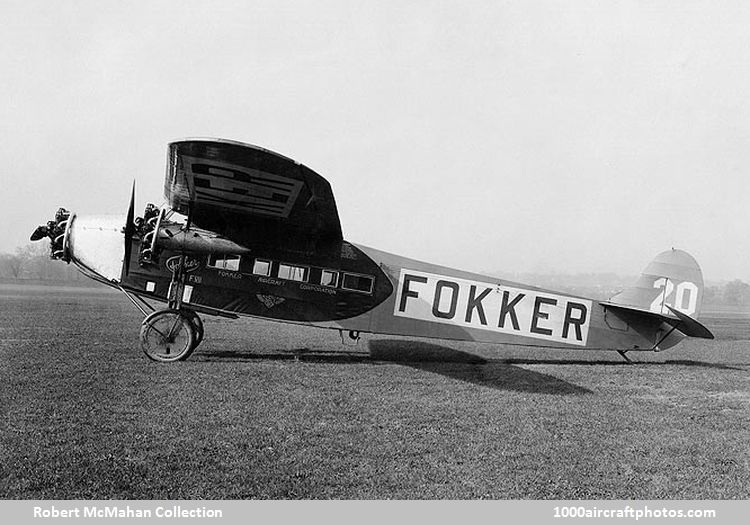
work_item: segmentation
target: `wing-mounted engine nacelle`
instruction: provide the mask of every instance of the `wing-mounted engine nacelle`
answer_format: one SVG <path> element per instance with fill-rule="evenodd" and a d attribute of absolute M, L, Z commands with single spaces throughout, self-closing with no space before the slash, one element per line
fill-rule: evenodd
<path fill-rule="evenodd" d="M 159 226 L 164 214 L 163 210 L 159 210 L 153 203 L 147 203 L 143 216 L 135 219 L 136 234 L 141 238 L 138 261 L 141 266 L 149 264 L 154 264 L 158 262 L 158 250 L 156 244 Z"/>
<path fill-rule="evenodd" d="M 50 258 L 68 261 L 68 255 L 66 252 L 66 239 L 67 227 L 70 220 L 70 212 L 62 207 L 57 210 L 54 220 L 48 221 L 45 225 L 41 225 L 31 234 L 30 241 L 36 241 L 46 237 L 50 239 Z"/>
<path fill-rule="evenodd" d="M 168 220 L 164 210 L 160 210 L 152 204 L 147 204 L 144 216 L 134 219 L 136 231 L 141 240 L 138 261 L 141 267 L 158 263 L 160 254 L 164 250 L 197 253 L 230 254 L 244 254 L 249 253 L 249 249 L 234 242 L 214 232 L 192 226 L 188 227 L 183 223 Z"/>

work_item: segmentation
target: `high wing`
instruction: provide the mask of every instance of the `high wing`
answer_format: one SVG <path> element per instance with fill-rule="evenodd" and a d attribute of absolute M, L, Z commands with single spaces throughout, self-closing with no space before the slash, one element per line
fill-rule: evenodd
<path fill-rule="evenodd" d="M 342 235 L 338 213 L 330 185 L 324 178 L 305 166 L 279 154 L 256 146 L 221 139 L 190 139 L 169 143 L 167 169 L 164 192 L 170 208 L 189 217 L 190 224 L 216 232 L 241 245 L 260 244 L 280 245 L 302 251 L 311 251 L 342 241 Z"/>

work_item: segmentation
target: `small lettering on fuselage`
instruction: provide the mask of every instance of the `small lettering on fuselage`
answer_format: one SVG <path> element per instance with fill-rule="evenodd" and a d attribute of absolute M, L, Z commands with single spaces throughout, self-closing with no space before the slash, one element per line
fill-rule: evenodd
<path fill-rule="evenodd" d="M 582 346 L 586 344 L 589 329 L 592 301 L 569 297 L 546 292 L 475 281 L 406 269 L 401 269 L 394 311 L 396 316 L 497 332 Z"/>
<path fill-rule="evenodd" d="M 331 295 L 336 295 L 337 291 L 334 289 L 316 285 L 302 283 L 304 284 L 299 285 L 301 290 L 310 290 L 328 294 Z"/>
<path fill-rule="evenodd" d="M 282 285 L 283 281 L 277 279 L 266 277 L 259 277 L 258 276 L 257 281 L 265 284 L 276 285 Z"/>

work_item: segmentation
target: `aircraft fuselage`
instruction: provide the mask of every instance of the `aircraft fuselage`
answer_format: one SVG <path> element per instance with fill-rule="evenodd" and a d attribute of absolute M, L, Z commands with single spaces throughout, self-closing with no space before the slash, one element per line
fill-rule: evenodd
<path fill-rule="evenodd" d="M 401 257 L 344 240 L 331 184 L 312 170 L 280 154 L 253 145 L 220 139 L 186 139 L 168 144 L 164 194 L 167 204 L 162 210 L 148 203 L 142 217 L 135 217 L 135 185 L 125 217 L 77 217 L 61 207 L 50 222 L 35 229 L 31 241 L 49 237 L 52 257 L 76 263 L 91 278 L 123 290 L 144 315 L 140 335 L 141 347 L 150 359 L 170 362 L 187 358 L 202 341 L 204 333 L 199 313 L 236 317 L 242 315 L 342 330 L 380 334 L 573 349 L 611 349 L 620 351 L 666 349 L 686 336 L 712 338 L 710 331 L 698 322 L 703 293 L 703 277 L 698 263 L 686 252 L 672 249 L 656 255 L 635 284 L 604 302 Z M 135 297 L 167 302 L 167 308 L 155 310 Z M 172 220 L 177 214 L 186 217 L 184 222 Z"/>
<path fill-rule="evenodd" d="M 164 249 L 155 263 L 140 266 L 136 260 L 140 245 L 135 239 L 129 273 L 120 279 L 123 287 L 142 296 L 164 301 L 177 292 L 186 308 L 205 309 L 350 331 L 548 347 L 652 350 L 662 323 L 657 320 L 637 318 L 627 319 L 594 300 L 409 259 L 345 241 L 312 252 L 296 252 L 265 246 L 248 247 L 244 254 L 193 254 Z M 182 259 L 185 263 L 183 284 L 180 290 L 173 290 L 173 273 Z M 674 334 L 660 344 L 664 349 L 682 338 Z"/>

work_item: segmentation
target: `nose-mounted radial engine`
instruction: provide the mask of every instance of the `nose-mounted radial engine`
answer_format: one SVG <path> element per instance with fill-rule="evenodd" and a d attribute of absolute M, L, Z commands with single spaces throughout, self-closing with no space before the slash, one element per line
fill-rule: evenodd
<path fill-rule="evenodd" d="M 173 220 L 173 210 L 159 208 L 151 203 L 147 204 L 142 216 L 134 217 L 134 188 L 127 216 L 78 216 L 60 207 L 54 219 L 36 228 L 31 237 L 32 241 L 50 238 L 50 257 L 73 263 L 87 276 L 105 285 L 117 288 L 125 294 L 144 316 L 140 337 L 141 347 L 150 359 L 167 362 L 186 359 L 203 340 L 204 330 L 203 324 L 197 312 L 234 318 L 238 316 L 205 305 L 189 304 L 194 285 L 188 282 L 189 273 L 202 265 L 201 260 L 208 254 L 247 254 L 249 250 L 214 232 L 190 225 L 189 221 Z M 156 309 L 150 304 L 151 300 L 167 302 L 167 309 Z M 202 278 L 193 276 L 193 283 Z"/>
<path fill-rule="evenodd" d="M 68 255 L 66 252 L 67 228 L 71 215 L 69 211 L 61 207 L 57 211 L 53 220 L 47 222 L 46 224 L 38 226 L 29 239 L 35 241 L 45 238 L 50 238 L 50 257 L 53 259 L 60 259 L 68 261 Z"/>
<path fill-rule="evenodd" d="M 142 217 L 133 217 L 134 191 L 127 216 L 76 216 L 64 208 L 58 209 L 53 220 L 37 227 L 29 239 L 33 241 L 50 239 L 50 258 L 74 263 L 87 277 L 121 290 L 145 316 L 141 331 L 141 346 L 147 356 L 156 361 L 173 361 L 186 359 L 203 340 L 204 330 L 203 323 L 195 311 L 184 304 L 185 268 L 186 253 L 198 245 L 203 249 L 211 250 L 211 240 L 216 241 L 216 235 L 179 222 L 169 220 L 170 214 L 151 203 L 147 204 Z M 134 293 L 133 286 L 139 286 L 145 274 L 147 291 L 150 282 L 154 288 L 149 299 L 166 300 L 168 308 L 156 310 L 141 294 Z M 162 251 L 180 260 L 180 263 L 167 265 L 167 274 L 159 265 Z M 131 255 L 135 250 L 138 255 L 133 258 L 139 270 L 131 272 Z M 208 313 L 214 313 L 207 309 L 201 309 Z"/>

